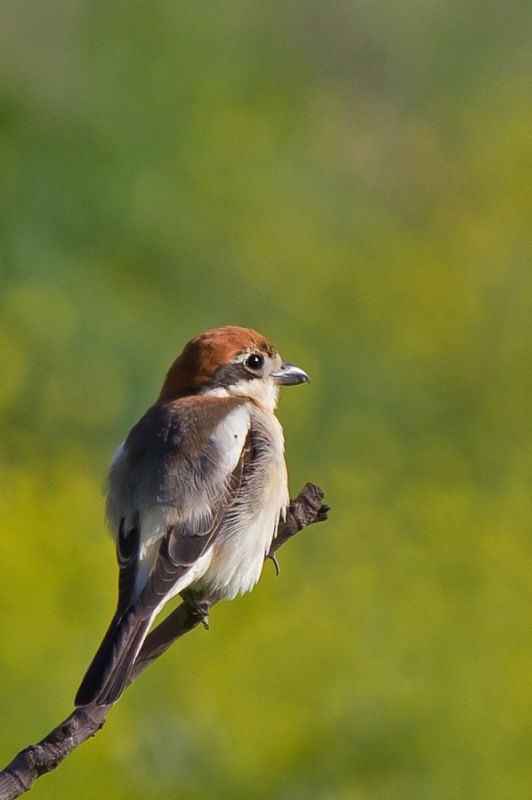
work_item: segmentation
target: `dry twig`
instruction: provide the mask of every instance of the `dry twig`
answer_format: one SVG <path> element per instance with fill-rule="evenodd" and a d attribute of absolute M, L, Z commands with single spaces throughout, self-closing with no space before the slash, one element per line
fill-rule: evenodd
<path fill-rule="evenodd" d="M 77 747 L 101 729 L 112 706 L 93 705 L 75 709 L 69 716 L 38 743 L 22 750 L 0 774 L 0 800 L 12 800 L 30 789 L 38 777 L 56 768 Z M 161 656 L 176 640 L 204 621 L 205 614 L 214 603 L 206 597 L 197 609 L 183 603 L 162 621 L 147 637 L 135 663 L 130 683 L 155 660 Z M 280 523 L 278 533 L 267 556 L 276 562 L 275 552 L 293 536 L 311 523 L 327 520 L 328 507 L 322 504 L 323 493 L 315 484 L 308 483 L 291 503 L 285 520 Z"/>

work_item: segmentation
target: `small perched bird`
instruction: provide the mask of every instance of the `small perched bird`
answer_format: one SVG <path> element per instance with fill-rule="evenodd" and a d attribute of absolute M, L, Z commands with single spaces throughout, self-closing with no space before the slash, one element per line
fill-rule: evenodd
<path fill-rule="evenodd" d="M 265 557 L 289 502 L 282 427 L 275 415 L 279 386 L 299 384 L 310 379 L 305 371 L 284 361 L 265 337 L 249 328 L 230 326 L 208 330 L 190 341 L 170 368 L 157 401 L 137 423 L 115 453 L 110 467 L 106 514 L 116 543 L 119 572 L 119 593 L 116 613 L 77 693 L 76 706 L 115 703 L 125 687 L 132 667 L 153 620 L 168 600 L 179 593 L 191 606 L 205 597 L 219 600 L 250 591 L 259 579 Z"/>

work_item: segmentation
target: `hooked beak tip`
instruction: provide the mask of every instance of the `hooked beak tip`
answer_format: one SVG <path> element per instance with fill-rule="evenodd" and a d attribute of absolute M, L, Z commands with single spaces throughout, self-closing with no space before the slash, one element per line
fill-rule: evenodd
<path fill-rule="evenodd" d="M 310 382 L 310 377 L 304 370 L 292 364 L 286 363 L 279 370 L 271 374 L 278 385 L 295 385 L 306 382 Z"/>

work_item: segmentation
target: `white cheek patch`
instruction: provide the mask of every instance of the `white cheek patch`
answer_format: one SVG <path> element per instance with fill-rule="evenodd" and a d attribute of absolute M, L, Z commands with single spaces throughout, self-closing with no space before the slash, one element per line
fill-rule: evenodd
<path fill-rule="evenodd" d="M 219 387 L 207 390 L 204 394 L 215 397 L 246 397 L 251 399 L 263 407 L 267 411 L 273 412 L 277 406 L 279 391 L 278 385 L 270 378 L 253 378 L 248 380 L 244 379 L 228 387 Z"/>
<path fill-rule="evenodd" d="M 275 382 L 270 378 L 253 378 L 250 380 L 242 380 L 227 389 L 230 397 L 248 397 L 253 400 L 267 410 L 271 412 L 275 411 L 279 397 L 279 388 Z"/>

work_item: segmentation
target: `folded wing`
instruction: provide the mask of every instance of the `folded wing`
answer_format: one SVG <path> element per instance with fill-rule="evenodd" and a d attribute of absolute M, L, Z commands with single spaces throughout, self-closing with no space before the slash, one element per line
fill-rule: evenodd
<path fill-rule="evenodd" d="M 103 705 L 115 703 L 126 686 L 130 671 L 155 616 L 168 599 L 184 589 L 194 580 L 213 543 L 223 530 L 226 518 L 232 506 L 236 503 L 252 467 L 253 449 L 248 416 L 242 414 L 241 404 L 229 408 L 225 402 L 223 408 L 207 408 L 214 420 L 210 427 L 202 424 L 203 437 L 194 437 L 198 422 L 176 412 L 170 417 L 149 412 L 133 430 L 121 450 L 118 462 L 111 467 L 109 503 L 111 525 L 117 508 L 121 508 L 117 538 L 117 557 L 119 568 L 119 587 L 117 609 L 106 634 L 82 682 L 75 699 L 76 706 L 97 703 Z M 195 408 L 196 417 L 204 410 Z"/>

